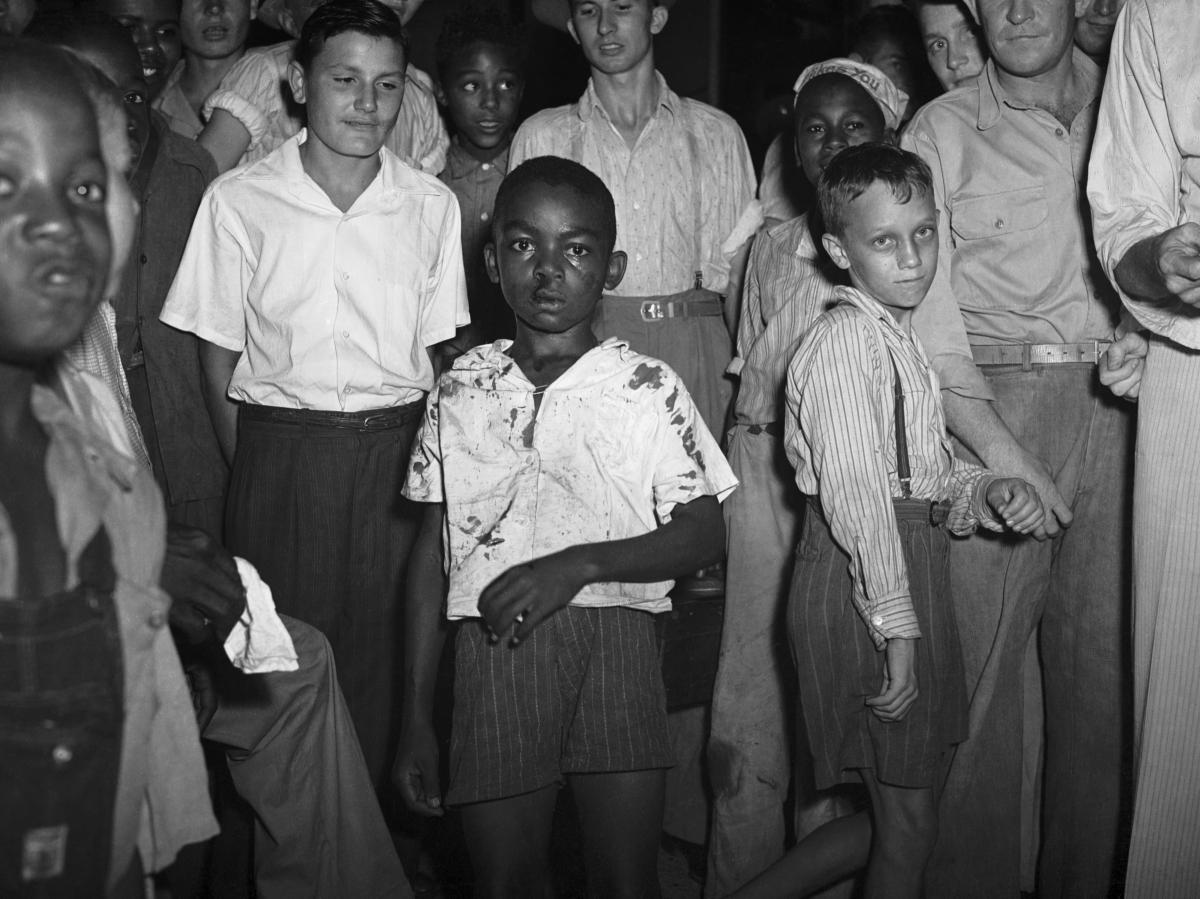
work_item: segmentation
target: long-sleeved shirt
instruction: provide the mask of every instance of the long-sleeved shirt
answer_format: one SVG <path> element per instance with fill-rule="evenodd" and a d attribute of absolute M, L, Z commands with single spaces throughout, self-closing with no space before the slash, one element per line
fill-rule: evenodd
<path fill-rule="evenodd" d="M 901 145 L 921 156 L 932 168 L 941 244 L 937 276 L 913 320 L 944 386 L 967 396 L 992 398 L 961 339 L 964 326 L 971 344 L 1069 343 L 1109 339 L 1117 319 L 1117 302 L 1094 254 L 1085 203 L 1085 182 L 1100 89 L 1100 71 L 1083 53 L 1074 50 L 1073 66 L 1090 99 L 1067 128 L 1046 110 L 1025 106 L 1008 96 L 998 80 L 994 61 L 988 62 L 974 89 L 952 91 L 923 106 L 905 130 Z"/>
<path fill-rule="evenodd" d="M 1110 276 L 1132 245 L 1188 221 L 1200 222 L 1200 127 L 1194 127 L 1200 89 L 1200 68 L 1193 41 L 1200 33 L 1200 7 L 1188 0 L 1165 0 L 1155 3 L 1133 0 L 1114 36 L 1112 65 L 1099 119 L 1089 172 L 1088 197 L 1092 210 L 1097 251 Z M 1143 326 L 1186 347 L 1200 350 L 1200 310 L 1176 300 L 1146 301 L 1122 293 L 1122 301 Z M 1172 40 L 1171 35 L 1187 35 L 1187 40 Z"/>
<path fill-rule="evenodd" d="M 937 378 L 917 337 L 904 334 L 888 311 L 872 297 L 852 288 L 838 287 L 836 293 L 841 303 L 814 323 L 788 368 L 785 444 L 801 493 L 817 497 L 836 542 L 851 557 L 855 605 L 880 649 L 888 639 L 920 637 L 892 499 L 903 495 L 897 467 L 893 359 L 904 396 L 904 418 L 913 498 L 953 502 L 947 528 L 958 535 L 971 533 L 978 524 L 999 530 L 982 501 L 988 482 L 986 470 L 956 458 L 949 445 Z"/>
<path fill-rule="evenodd" d="M 631 149 L 614 125 L 590 82 L 579 102 L 538 112 L 520 126 L 509 153 L 512 168 L 529 158 L 548 155 L 574 159 L 595 172 L 613 193 L 617 218 L 617 247 L 629 253 L 626 273 L 614 296 L 658 296 L 692 289 L 698 261 L 704 287 L 722 293 L 730 282 L 731 259 L 762 221 L 755 195 L 754 171 L 744 137 L 732 118 L 709 105 L 677 96 L 658 73 L 658 107 Z M 699 191 L 699 209 L 694 208 L 695 191 Z"/>
<path fill-rule="evenodd" d="M 264 158 L 303 128 L 302 110 L 292 99 L 287 84 L 287 67 L 293 56 L 295 41 L 287 41 L 267 47 L 251 49 L 225 74 L 219 88 L 204 102 L 203 117 L 207 122 L 214 108 L 222 108 L 234 115 L 250 134 L 251 142 L 239 163 L 244 165 Z M 406 87 L 397 121 L 385 138 L 384 146 L 405 162 L 435 176 L 445 165 L 449 138 L 438 111 L 430 77 L 410 64 L 406 71 Z"/>
<path fill-rule="evenodd" d="M 240 355 L 229 386 L 230 397 L 255 404 L 355 413 L 420 401 L 434 384 L 434 371 L 427 348 L 454 336 L 457 327 L 469 323 L 461 253 L 458 205 L 451 191 L 435 178 L 409 167 L 383 148 L 379 173 L 347 211 L 340 210 L 304 170 L 300 154 L 304 131 L 267 158 L 220 176 L 205 193 L 160 320 Z"/>
<path fill-rule="evenodd" d="M 544 390 L 539 407 L 534 386 L 507 352 L 509 340 L 474 348 L 458 358 L 428 398 L 426 417 L 415 441 L 403 494 L 415 502 L 445 502 L 449 618 L 478 616 L 477 603 L 483 588 L 509 568 L 574 545 L 624 539 L 648 533 L 669 520 L 674 507 L 708 494 L 723 500 L 734 488 L 737 480 L 676 374 L 661 361 L 631 351 L 625 342 L 611 338 L 586 353 Z M 623 605 L 653 612 L 670 610 L 670 581 L 651 583 L 599 583 L 588 585 L 572 600 L 572 605 L 597 607 Z"/>
<path fill-rule="evenodd" d="M 37 385 L 33 391 L 30 408 L 50 439 L 45 462 L 46 482 L 54 499 L 58 531 L 67 564 L 68 589 L 77 585 L 79 557 L 102 525 L 111 541 L 113 566 L 117 575 L 114 597 L 120 636 L 124 692 L 124 714 L 109 870 L 116 876 L 127 870 L 136 848 L 146 871 L 162 871 L 184 845 L 205 840 L 216 833 L 192 701 L 167 623 L 170 598 L 157 586 L 165 548 L 165 514 L 161 497 L 148 468 L 111 446 L 89 421 L 94 415 L 112 422 L 120 419 L 114 400 L 97 378 L 84 385 L 78 372 L 58 370 L 79 409 L 72 410 L 52 390 Z M 14 524 L 0 506 L 0 596 L 15 597 L 19 556 Z"/>
<path fill-rule="evenodd" d="M 737 353 L 728 370 L 740 378 L 735 408 L 736 421 L 745 424 L 768 424 L 783 418 L 783 397 L 788 365 L 813 321 L 835 303 L 835 288 L 841 279 L 838 270 L 822 255 L 814 240 L 806 214 L 760 232 L 755 239 L 747 268 L 737 336 Z"/>

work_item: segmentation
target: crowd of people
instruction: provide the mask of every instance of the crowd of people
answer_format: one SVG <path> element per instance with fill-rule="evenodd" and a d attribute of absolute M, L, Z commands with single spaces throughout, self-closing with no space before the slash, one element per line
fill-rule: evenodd
<path fill-rule="evenodd" d="M 656 896 L 662 834 L 705 848 L 705 896 L 1192 897 L 1200 894 L 1200 671 L 1194 659 L 1200 551 L 1189 470 L 1200 350 L 1200 128 L 1195 117 L 1200 9 L 1190 0 L 916 0 L 869 9 L 824 60 L 798 60 L 789 127 L 769 145 L 758 177 L 742 132 L 729 114 L 675 92 L 655 64 L 654 37 L 670 25 L 672 0 L 531 0 L 532 16 L 571 35 L 591 72 L 579 101 L 521 118 L 526 32 L 493 4 L 470 2 L 446 15 L 428 74 L 412 64 L 407 26 L 423 0 L 0 0 L 0 802 L 0 896 L 409 896 L 441 893 L 431 820 L 453 810 L 478 896 L 551 896 L 563 877 L 552 849 L 560 793 L 571 791 L 588 896 Z M 725 612 L 711 705 L 668 711 L 656 625 L 679 581 L 723 581 Z M 288 39 L 248 48 L 255 16 Z"/>

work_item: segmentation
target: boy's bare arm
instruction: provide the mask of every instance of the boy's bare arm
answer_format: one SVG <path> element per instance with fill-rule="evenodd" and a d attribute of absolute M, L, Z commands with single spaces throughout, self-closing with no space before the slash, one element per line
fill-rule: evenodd
<path fill-rule="evenodd" d="M 506 634 L 513 625 L 512 643 L 519 642 L 550 615 L 566 605 L 588 584 L 600 582 L 657 582 L 695 571 L 721 560 L 725 550 L 725 526 L 718 501 L 713 496 L 703 496 L 675 508 L 668 523 L 644 535 L 620 540 L 578 545 L 509 569 L 483 590 L 478 607 L 494 635 Z"/>
<path fill-rule="evenodd" d="M 216 163 L 218 172 L 223 173 L 236 166 L 252 141 L 249 130 L 228 109 L 216 108 L 204 129 L 197 138 L 197 142 L 208 151 Z"/>
<path fill-rule="evenodd" d="M 227 391 L 240 354 L 203 340 L 199 340 L 199 354 L 205 402 L 223 455 L 227 464 L 232 465 L 237 439 L 237 404 L 228 398 Z"/>
<path fill-rule="evenodd" d="M 437 674 L 446 636 L 445 601 L 447 587 L 443 561 L 444 503 L 428 504 L 419 534 L 409 559 L 404 616 L 404 674 L 401 696 L 401 735 L 392 772 L 393 782 L 410 808 L 421 815 L 440 815 L 442 811 L 438 767 L 438 752 L 432 721 Z"/>

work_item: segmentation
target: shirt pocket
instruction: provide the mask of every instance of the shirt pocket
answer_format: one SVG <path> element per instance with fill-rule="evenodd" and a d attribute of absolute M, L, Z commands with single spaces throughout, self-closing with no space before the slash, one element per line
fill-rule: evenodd
<path fill-rule="evenodd" d="M 1034 305 L 1042 298 L 1063 261 L 1055 257 L 1054 242 L 1048 238 L 1049 203 L 1044 185 L 1035 185 L 999 193 L 954 199 L 950 221 L 957 253 L 963 265 L 964 278 L 976 305 L 983 307 Z M 961 291 L 961 281 L 956 278 L 956 285 Z"/>

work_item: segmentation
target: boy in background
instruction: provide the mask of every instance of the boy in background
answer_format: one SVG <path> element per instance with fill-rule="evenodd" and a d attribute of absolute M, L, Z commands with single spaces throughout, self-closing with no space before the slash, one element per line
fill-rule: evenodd
<path fill-rule="evenodd" d="M 726 615 L 713 697 L 709 760 L 714 799 L 705 894 L 721 898 L 778 859 L 784 850 L 784 805 L 792 781 L 796 806 L 796 832 L 800 838 L 836 814 L 840 803 L 813 797 L 806 752 L 794 752 L 791 736 L 790 665 L 784 656 L 782 622 L 803 505 L 782 445 L 786 367 L 813 321 L 835 301 L 835 289 L 846 279 L 818 246 L 822 227 L 816 210 L 759 232 L 748 263 L 735 358 L 730 369 L 740 380 L 726 454 L 742 488 L 723 506 L 727 532 Z M 835 58 L 806 67 L 795 83 L 792 144 L 796 163 L 814 189 L 822 171 L 840 150 L 866 142 L 893 140 L 905 99 L 883 72 L 863 63 Z"/>
<path fill-rule="evenodd" d="M 111 16 L 128 29 L 137 48 L 150 101 L 155 101 L 166 85 L 167 79 L 182 57 L 182 46 L 180 36 L 180 0 L 97 0 L 96 9 Z"/>
<path fill-rule="evenodd" d="M 482 247 L 490 239 L 492 214 L 496 193 L 508 169 L 508 158 L 524 88 L 524 41 L 521 33 L 498 9 L 477 4 L 447 16 L 436 44 L 437 96 L 454 131 L 441 178 L 458 198 L 462 221 L 462 244 L 472 322 L 455 342 L 464 350 L 479 344 L 513 336 L 513 316 L 497 286 L 487 277 Z"/>
<path fill-rule="evenodd" d="M 323 630 L 334 648 L 343 688 L 374 783 L 382 785 L 392 753 L 398 708 L 392 691 L 399 678 L 397 629 L 405 564 L 419 522 L 398 501 L 400 483 L 434 372 L 430 350 L 468 322 L 456 202 L 446 186 L 400 161 L 382 146 L 399 113 L 406 61 L 404 32 L 394 13 L 374 0 L 329 0 L 307 20 L 288 72 L 291 88 L 307 108 L 309 127 L 264 159 L 217 179 L 204 198 L 162 316 L 163 321 L 199 336 L 206 397 L 223 450 L 233 464 L 226 520 L 227 546 L 254 564 L 279 599 L 280 610 Z"/>
<path fill-rule="evenodd" d="M 405 487 L 406 497 L 428 504 L 413 561 L 406 621 L 404 730 L 393 776 L 414 810 L 440 815 L 442 803 L 432 722 L 433 688 L 446 618 L 459 619 L 448 804 L 459 805 L 480 896 L 547 896 L 551 888 L 549 847 L 559 785 L 568 782 L 580 812 L 590 895 L 649 896 L 658 894 L 656 865 L 670 747 L 652 613 L 669 610 L 671 578 L 710 563 L 722 554 L 720 502 L 736 482 L 676 373 L 613 337 L 598 345 L 590 322 L 604 291 L 618 286 L 626 255 L 614 249 L 616 221 L 612 196 L 599 178 L 575 162 L 542 156 L 510 172 L 500 189 L 486 259 L 516 317 L 516 339 L 478 347 L 460 357 L 431 394 Z"/>
<path fill-rule="evenodd" d="M 854 286 L 837 288 L 838 305 L 815 322 L 788 368 L 785 444 L 801 490 L 809 499 L 786 618 L 799 680 L 800 706 L 818 789 L 862 782 L 871 808 L 831 822 L 810 834 L 787 856 L 735 896 L 808 895 L 866 865 L 864 896 L 918 899 L 937 829 L 937 797 L 952 746 L 966 738 L 966 690 L 948 577 L 948 533 L 965 536 L 980 526 L 1032 534 L 1045 517 L 1035 489 L 1020 479 L 999 477 L 954 457 L 947 436 L 936 377 L 912 328 L 912 315 L 923 300 L 937 269 L 938 223 L 929 168 L 919 157 L 886 144 L 865 144 L 842 151 L 823 171 L 818 187 L 823 246 Z"/>

